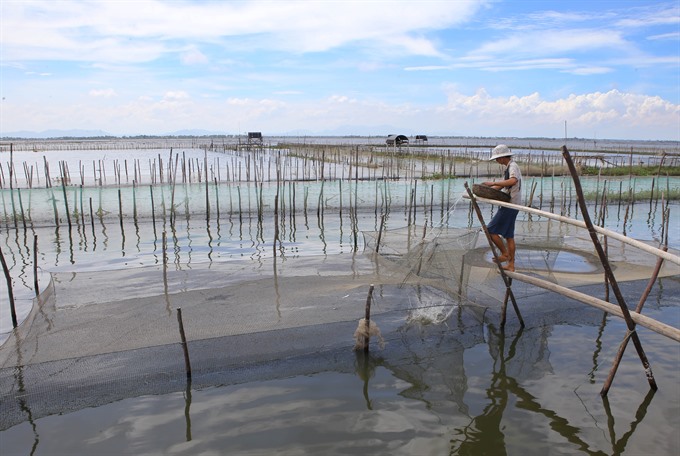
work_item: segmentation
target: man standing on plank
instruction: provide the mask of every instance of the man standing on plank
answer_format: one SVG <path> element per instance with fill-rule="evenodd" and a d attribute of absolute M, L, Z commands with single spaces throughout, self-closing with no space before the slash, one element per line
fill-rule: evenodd
<path fill-rule="evenodd" d="M 509 271 L 515 271 L 515 255 L 516 247 L 514 239 L 515 222 L 519 211 L 515 209 L 500 207 L 490 222 L 487 227 L 493 241 L 501 253 L 498 259 L 501 263 L 508 263 L 502 268 Z M 521 184 L 522 178 L 520 169 L 516 162 L 512 160 L 512 151 L 505 145 L 499 144 L 492 151 L 490 160 L 494 160 L 505 167 L 504 179 L 499 181 L 487 181 L 482 184 L 504 192 L 510 194 L 510 203 L 517 205 L 522 205 Z M 503 238 L 508 243 L 506 248 Z"/>

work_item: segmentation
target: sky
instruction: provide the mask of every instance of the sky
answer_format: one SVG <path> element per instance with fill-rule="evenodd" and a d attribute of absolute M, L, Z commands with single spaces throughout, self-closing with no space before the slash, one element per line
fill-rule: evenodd
<path fill-rule="evenodd" d="M 265 135 L 406 135 L 670 140 L 680 141 L 680 0 L 562 0 L 270 1 L 123 1 L 0 0 L 0 137 L 28 131 L 91 130 L 117 136 L 160 135 L 192 130 L 231 135 L 260 130 Z"/>

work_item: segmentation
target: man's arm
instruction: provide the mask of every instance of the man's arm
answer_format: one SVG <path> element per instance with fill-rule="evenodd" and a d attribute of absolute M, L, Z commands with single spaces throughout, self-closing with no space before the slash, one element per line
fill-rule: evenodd
<path fill-rule="evenodd" d="M 482 185 L 489 186 L 496 189 L 500 189 L 506 187 L 511 187 L 517 183 L 518 179 L 515 177 L 509 177 L 511 178 L 499 181 L 490 181 L 482 182 Z"/>

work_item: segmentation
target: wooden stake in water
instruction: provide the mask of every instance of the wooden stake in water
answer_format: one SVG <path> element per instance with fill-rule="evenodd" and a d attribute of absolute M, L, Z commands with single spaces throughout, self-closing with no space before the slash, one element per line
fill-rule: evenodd
<path fill-rule="evenodd" d="M 375 250 L 376 254 L 378 253 L 380 246 L 384 227 L 385 219 L 386 214 L 382 214 L 381 219 L 381 221 L 379 231 L 376 245 Z"/>
<path fill-rule="evenodd" d="M 574 182 L 574 186 L 581 211 L 583 221 L 586 225 L 594 247 L 604 269 L 612 290 L 617 300 L 627 327 L 631 335 L 635 347 L 646 374 L 649 385 L 654 390 L 658 389 L 649 362 L 641 344 L 639 337 L 635 329 L 636 325 L 630 316 L 630 312 L 625 301 L 604 251 L 600 243 L 588 212 L 578 174 L 566 146 L 562 146 L 562 154 L 568 166 Z M 608 393 L 603 390 L 600 394 L 604 396 Z"/>
<path fill-rule="evenodd" d="M 72 228 L 72 223 L 71 223 L 69 210 L 66 192 L 65 185 L 66 178 L 64 168 L 62 165 L 60 168 L 61 172 L 62 186 L 62 188 L 66 213 L 68 225 L 70 231 Z"/>
<path fill-rule="evenodd" d="M 23 204 L 21 196 L 21 189 L 17 188 L 18 197 L 19 205 L 21 213 L 22 224 L 25 231 L 27 229 L 26 222 L 26 216 L 24 212 Z"/>
<path fill-rule="evenodd" d="M 607 396 L 615 375 L 621 362 L 631 336 L 633 334 L 629 331 L 624 338 L 620 346 L 608 376 L 601 391 L 601 396 Z M 639 300 L 635 310 L 635 312 L 639 314 L 642 312 L 645 302 L 651 291 L 663 264 L 664 258 L 658 258 L 655 268 L 648 282 L 647 286 Z M 665 251 L 668 251 L 668 246 L 666 245 L 661 248 Z"/>
<path fill-rule="evenodd" d="M 10 273 L 1 248 L 0 249 L 0 259 L 6 280 L 7 284 L 9 299 L 11 315 L 13 326 L 15 328 L 18 326 L 16 312 L 15 308 L 15 304 Z"/>
<path fill-rule="evenodd" d="M 181 308 L 177 308 L 177 316 L 182 346 L 184 354 L 185 363 L 185 367 L 187 379 L 191 379 L 192 375 L 191 367 L 188 348 L 182 317 L 182 313 Z"/>
<path fill-rule="evenodd" d="M 155 213 L 154 200 L 153 189 L 153 185 L 150 185 L 150 192 L 151 204 L 152 220 L 154 231 L 155 234 L 156 232 L 156 226 Z"/>
<path fill-rule="evenodd" d="M 38 255 L 37 257 L 38 249 L 38 236 L 34 234 L 33 255 L 33 262 L 34 282 L 34 286 L 36 298 L 39 294 L 39 288 L 37 268 L 37 263 Z"/>
<path fill-rule="evenodd" d="M 119 187 L 118 192 L 119 212 L 119 221 L 121 229 L 121 234 L 122 232 L 124 237 L 123 215 L 122 206 L 122 202 L 121 191 Z"/>
<path fill-rule="evenodd" d="M 367 297 L 365 308 L 365 318 L 366 334 L 364 344 L 364 353 L 369 353 L 370 331 L 370 324 L 371 304 L 372 296 L 374 288 L 374 284 L 371 284 L 369 290 Z"/>
<path fill-rule="evenodd" d="M 205 189 L 206 211 L 206 222 L 208 222 L 210 218 L 210 214 L 209 191 L 208 169 L 207 162 L 207 151 L 206 149 L 204 156 L 204 162 L 205 184 Z"/>
<path fill-rule="evenodd" d="M 91 226 L 93 237 L 95 236 L 94 220 L 93 207 L 92 203 L 92 199 L 90 196 L 89 201 L 89 208 L 90 214 Z"/>

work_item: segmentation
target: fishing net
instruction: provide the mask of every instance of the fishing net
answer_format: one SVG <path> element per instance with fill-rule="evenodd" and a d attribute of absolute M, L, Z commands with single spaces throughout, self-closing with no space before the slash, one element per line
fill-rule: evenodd
<path fill-rule="evenodd" d="M 366 249 L 372 251 L 376 267 L 383 277 L 392 277 L 403 285 L 416 286 L 427 285 L 445 292 L 446 297 L 459 304 L 495 307 L 504 297 L 505 285 L 495 264 L 489 242 L 481 229 L 437 228 L 428 231 L 424 228 L 405 227 L 398 229 L 364 233 Z M 534 221 L 530 219 L 516 222 L 516 272 L 542 279 L 553 284 L 571 288 L 606 283 L 604 270 L 587 231 L 559 221 Z M 656 256 L 616 239 L 600 236 L 599 240 L 605 250 L 610 265 L 618 282 L 645 280 L 651 277 L 657 260 Z M 543 288 L 516 280 L 512 284 L 513 293 L 517 299 L 552 294 Z M 667 261 L 662 264 L 658 277 L 679 276 L 680 268 L 677 264 Z M 549 312 L 564 305 L 559 300 L 547 299 L 541 303 L 541 312 Z M 670 253 L 677 256 L 678 251 L 671 249 Z M 426 311 L 431 312 L 432 306 L 426 306 Z M 649 246 L 659 246 L 649 242 Z"/>
<path fill-rule="evenodd" d="M 341 371 L 357 369 L 354 335 L 364 312 L 370 285 L 374 285 L 370 315 L 385 343 L 384 350 L 371 349 L 384 363 L 414 379 L 424 375 L 413 362 L 414 356 L 427 359 L 446 347 L 472 347 L 485 339 L 484 323 L 497 323 L 505 289 L 483 233 L 478 229 L 409 227 L 364 233 L 365 250 L 361 253 L 195 264 L 190 267 L 174 264 L 116 270 L 52 272 L 49 287 L 36 299 L 30 315 L 0 348 L 0 429 L 6 429 L 22 421 L 145 394 L 158 394 L 185 389 L 187 378 L 177 309 L 181 309 L 194 388 L 334 370 Z M 517 222 L 517 269 L 568 286 L 600 285 L 604 279 L 588 238 L 560 222 Z M 578 323 L 601 319 L 601 312 L 573 312 L 585 306 L 549 295 L 545 290 L 515 282 L 513 288 L 529 328 L 565 321 Z M 609 257 L 620 280 L 643 280 L 650 276 L 655 260 L 621 243 L 608 244 Z M 448 382 L 462 406 L 466 380 L 455 376 Z M 665 264 L 660 276 L 679 275 L 678 266 Z M 444 373 L 451 360 L 436 367 Z"/>

